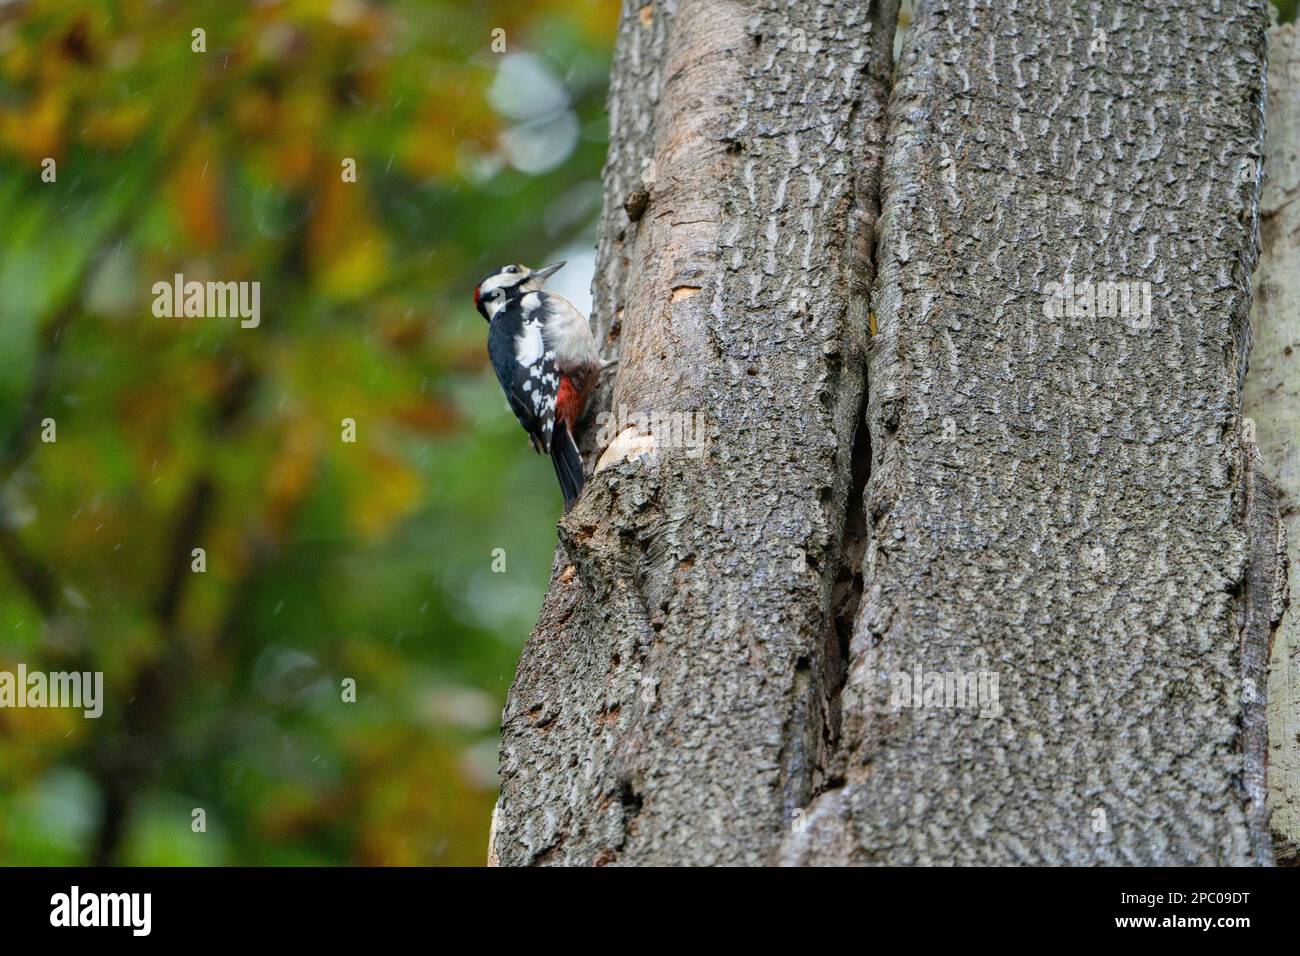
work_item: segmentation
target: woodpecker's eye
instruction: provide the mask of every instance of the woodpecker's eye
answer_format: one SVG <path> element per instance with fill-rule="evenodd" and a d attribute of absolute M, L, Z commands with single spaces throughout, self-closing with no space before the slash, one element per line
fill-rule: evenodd
<path fill-rule="evenodd" d="M 507 273 L 513 274 L 519 271 L 518 267 L 514 265 L 509 265 L 503 270 Z"/>

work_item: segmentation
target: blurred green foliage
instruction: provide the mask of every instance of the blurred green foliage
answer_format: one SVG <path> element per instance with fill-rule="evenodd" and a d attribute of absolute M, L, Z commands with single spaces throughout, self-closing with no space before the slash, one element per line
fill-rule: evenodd
<path fill-rule="evenodd" d="M 0 862 L 48 864 L 480 864 L 485 857 L 502 698 L 547 582 L 560 499 L 548 461 L 531 454 L 484 361 L 485 327 L 468 298 L 477 277 L 505 261 L 540 262 L 592 241 L 605 143 L 604 101 L 617 0 L 156 2 L 152 0 L 17 1 L 0 7 L 0 670 L 103 670 L 106 712 L 96 721 L 66 709 L 0 709 Z M 151 286 L 178 273 L 187 279 L 260 282 L 262 327 L 242 330 L 236 318 L 155 318 Z M 192 548 L 206 549 L 207 572 L 191 572 Z M 357 421 L 357 443 L 341 441 L 343 418 Z M 356 680 L 356 703 L 342 701 L 344 679 Z M 41 441 L 44 420 L 54 419 L 58 441 Z M 206 811 L 206 832 L 192 832 L 194 809 Z M 344 159 L 356 160 L 357 182 L 344 182 Z"/>

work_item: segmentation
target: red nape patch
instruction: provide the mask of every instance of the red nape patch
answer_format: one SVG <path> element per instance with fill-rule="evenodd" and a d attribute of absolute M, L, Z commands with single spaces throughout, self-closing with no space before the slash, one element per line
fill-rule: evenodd
<path fill-rule="evenodd" d="M 556 419 L 567 422 L 572 432 L 576 419 L 581 413 L 581 398 L 571 379 L 567 376 L 561 376 L 556 402 Z"/>
<path fill-rule="evenodd" d="M 477 307 L 479 303 L 480 297 L 480 292 L 481 286 L 475 286 L 473 293 L 473 299 L 475 307 Z"/>

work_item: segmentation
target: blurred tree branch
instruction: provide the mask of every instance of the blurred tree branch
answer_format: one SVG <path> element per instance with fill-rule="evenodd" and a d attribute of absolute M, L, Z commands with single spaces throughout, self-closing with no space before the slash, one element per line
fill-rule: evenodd
<path fill-rule="evenodd" d="M 95 780 L 106 798 L 91 857 L 92 865 L 103 866 L 117 863 L 134 801 L 143 792 L 170 746 L 175 705 L 194 676 L 194 656 L 180 633 L 179 618 L 185 590 L 191 579 L 190 551 L 201 544 L 216 515 L 217 486 L 209 465 L 193 477 L 180 503 L 164 553 L 163 576 L 153 613 L 166 644 L 163 651 L 140 670 L 129 695 L 120 736 L 104 736 L 93 761 Z M 214 402 L 216 413 L 210 429 L 209 453 L 238 423 L 250 407 L 261 376 L 232 355 L 230 369 Z M 305 238 L 301 227 L 293 233 L 281 254 L 281 273 L 301 277 Z M 292 297 L 282 286 L 281 306 Z M 273 302 L 267 315 L 279 314 Z M 244 590 L 237 586 L 233 600 Z M 248 550 L 257 550 L 250 541 Z"/>

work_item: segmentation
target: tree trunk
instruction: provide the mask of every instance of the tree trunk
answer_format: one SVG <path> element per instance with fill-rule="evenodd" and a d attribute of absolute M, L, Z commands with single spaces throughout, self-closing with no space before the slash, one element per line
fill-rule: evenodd
<path fill-rule="evenodd" d="M 870 260 L 897 1 L 687 0 L 624 9 L 609 104 L 611 139 L 594 311 L 598 329 L 621 358 L 603 442 L 587 456 L 600 462 L 581 502 L 562 524 L 555 578 L 506 704 L 502 750 L 503 787 L 495 843 L 501 861 L 757 863 L 771 860 L 786 820 L 823 783 L 824 752 L 835 734 L 842 649 L 834 608 L 853 483 L 852 448 L 862 406 Z M 703 454 L 685 446 L 663 421 L 675 413 L 701 429 Z M 637 414 L 652 420 L 623 428 Z"/>
<path fill-rule="evenodd" d="M 1287 533 L 1291 595 L 1300 593 L 1300 401 L 1300 217 L 1300 120 L 1300 39 L 1293 24 L 1270 30 L 1265 175 L 1262 202 L 1261 256 L 1254 284 L 1257 293 L 1252 314 L 1254 337 L 1245 400 L 1248 422 L 1253 422 L 1263 460 L 1277 477 Z M 1300 865 L 1300 616 L 1287 614 L 1275 636 L 1268 681 L 1269 750 L 1268 769 L 1271 821 L 1279 862 Z"/>
<path fill-rule="evenodd" d="M 1265 19 L 1262 2 L 1077 4 L 1062 0 L 925 3 L 912 27 L 894 91 L 888 82 L 897 4 L 862 0 L 678 0 L 625 8 L 610 94 L 611 145 L 595 301 L 596 326 L 621 365 L 586 438 L 595 471 L 581 502 L 562 523 L 552 584 L 506 704 L 494 849 L 502 863 L 1248 863 L 1270 859 L 1264 792 L 1264 665 L 1281 594 L 1277 506 L 1239 426 L 1259 191 Z M 1120 316 L 1082 296 L 1086 282 L 1138 284 Z M 673 412 L 703 424 L 703 454 L 681 442 Z"/>

